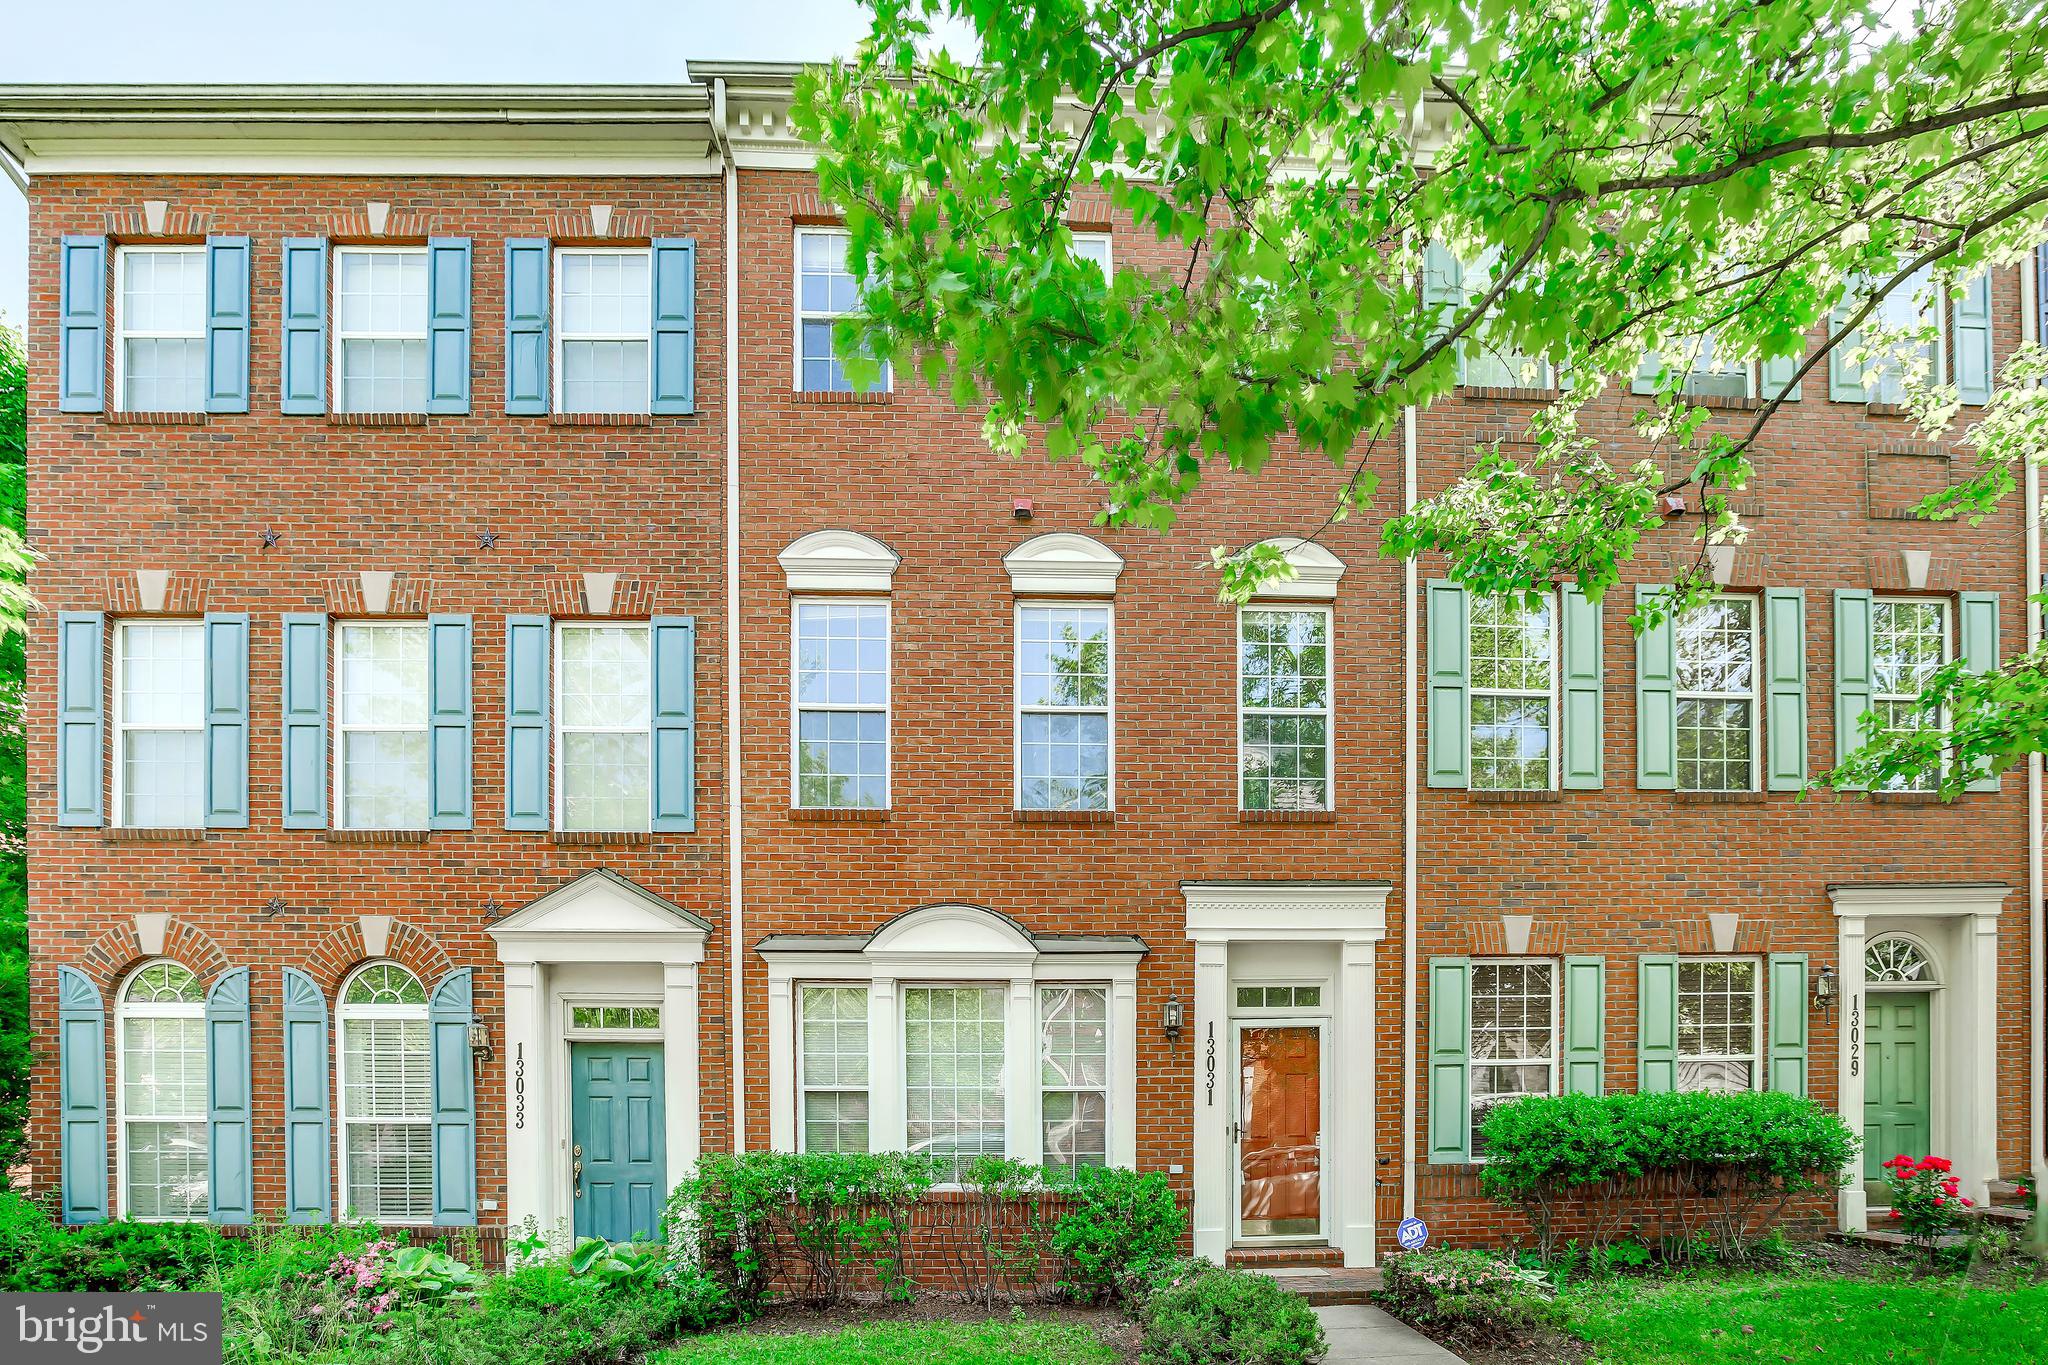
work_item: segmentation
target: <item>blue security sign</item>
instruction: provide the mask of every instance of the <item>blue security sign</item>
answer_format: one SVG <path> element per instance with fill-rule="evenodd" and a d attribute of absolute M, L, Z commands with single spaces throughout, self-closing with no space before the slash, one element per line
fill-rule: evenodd
<path fill-rule="evenodd" d="M 1396 1240 L 1403 1249 L 1411 1252 L 1420 1250 L 1427 1244 L 1429 1235 L 1426 1223 L 1422 1219 L 1410 1217 L 1402 1221 L 1397 1229 Z"/>

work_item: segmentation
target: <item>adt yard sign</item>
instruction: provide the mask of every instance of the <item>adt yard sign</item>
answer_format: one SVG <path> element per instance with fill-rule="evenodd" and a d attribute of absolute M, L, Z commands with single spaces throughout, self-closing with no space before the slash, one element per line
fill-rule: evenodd
<path fill-rule="evenodd" d="M 1422 1219 L 1410 1217 L 1402 1221 L 1397 1230 L 1397 1242 L 1403 1249 L 1411 1252 L 1421 1250 L 1428 1242 L 1428 1231 L 1426 1223 Z"/>

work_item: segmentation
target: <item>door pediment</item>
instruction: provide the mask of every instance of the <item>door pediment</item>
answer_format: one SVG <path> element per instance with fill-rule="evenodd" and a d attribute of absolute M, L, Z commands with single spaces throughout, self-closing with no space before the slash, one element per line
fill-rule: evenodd
<path fill-rule="evenodd" d="M 608 869 L 595 869 L 529 903 L 487 931 L 496 943 L 500 962 L 593 961 L 597 960 L 702 962 L 704 942 L 712 923 Z"/>

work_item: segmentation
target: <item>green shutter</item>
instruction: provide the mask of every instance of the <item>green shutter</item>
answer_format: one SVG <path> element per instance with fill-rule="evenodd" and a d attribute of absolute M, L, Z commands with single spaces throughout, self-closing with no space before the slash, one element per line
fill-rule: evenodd
<path fill-rule="evenodd" d="M 2000 595 L 1995 592 L 1958 594 L 1960 658 L 1971 673 L 1995 672 L 2002 664 L 1999 639 Z M 1980 764 L 1979 774 L 1968 783 L 1969 791 L 1992 792 L 2000 790 L 2000 777 L 1990 775 Z"/>
<path fill-rule="evenodd" d="M 1427 245 L 1424 258 L 1423 299 L 1425 310 L 1435 319 L 1432 336 L 1445 332 L 1455 325 L 1456 313 L 1466 302 L 1463 265 L 1455 254 L 1439 243 L 1432 242 Z M 1464 346 L 1461 342 L 1456 348 L 1456 381 L 1461 384 L 1465 382 Z"/>
<path fill-rule="evenodd" d="M 652 303 L 651 338 L 652 346 L 650 412 L 658 416 L 694 413 L 695 345 L 695 242 L 691 239 L 655 239 L 651 245 Z"/>
<path fill-rule="evenodd" d="M 1847 355 L 1860 345 L 1860 329 L 1841 334 L 1829 353 L 1829 397 L 1831 401 L 1860 403 L 1869 402 L 1863 374 L 1863 361 L 1850 362 Z M 1851 296 L 1839 304 L 1830 316 L 1829 326 L 1830 335 L 1836 335 L 1860 305 Z"/>
<path fill-rule="evenodd" d="M 1564 1020 L 1563 1093 L 1598 1096 L 1604 1093 L 1605 994 L 1605 958 L 1597 956 L 1567 956 L 1564 961 Z"/>
<path fill-rule="evenodd" d="M 431 1099 L 434 1210 L 432 1222 L 437 1226 L 473 1225 L 476 1221 L 475 1105 L 473 1071 L 467 1032 L 474 1016 L 471 970 L 458 968 L 437 982 L 430 999 Z"/>
<path fill-rule="evenodd" d="M 282 269 L 283 289 L 280 394 L 281 413 L 292 415 L 318 415 L 326 412 L 328 384 L 327 347 L 327 284 L 328 242 L 322 238 L 288 238 L 283 242 Z"/>
<path fill-rule="evenodd" d="M 1988 272 L 1976 276 L 1961 287 L 1955 296 L 1954 313 L 1956 385 L 1960 402 L 1980 406 L 1989 402 L 1993 383 L 1993 344 L 1991 320 L 1991 282 Z"/>
<path fill-rule="evenodd" d="M 1431 1164 L 1463 1164 L 1471 1161 L 1469 1050 L 1470 1020 L 1470 962 L 1463 958 L 1433 958 L 1429 963 L 1430 1023 L 1428 1145 Z"/>
<path fill-rule="evenodd" d="M 1576 584 L 1564 584 L 1561 593 L 1561 784 L 1566 789 L 1599 789 L 1604 783 L 1604 651 L 1602 602 L 1588 598 Z"/>
<path fill-rule="evenodd" d="M 1801 791 L 1808 779 L 1805 593 L 1800 589 L 1767 589 L 1763 595 L 1763 644 L 1765 659 L 1764 745 L 1766 752 L 1766 788 L 1772 791 Z"/>
<path fill-rule="evenodd" d="M 327 658 L 328 618 L 323 614 L 287 614 L 282 621 L 281 703 L 282 721 L 281 789 L 283 824 L 286 829 L 321 829 L 327 825 L 328 775 L 327 750 L 327 704 L 329 685 Z"/>
<path fill-rule="evenodd" d="M 545 239 L 516 239 L 506 242 L 506 314 L 505 411 L 511 415 L 545 415 L 549 410 L 549 333 L 550 243 Z"/>
<path fill-rule="evenodd" d="M 1428 691 L 1428 784 L 1432 787 L 1461 788 L 1469 786 L 1469 596 L 1462 586 L 1446 580 L 1431 580 L 1426 587 L 1429 686 Z"/>
<path fill-rule="evenodd" d="M 1639 958 L 1638 1023 L 1638 1091 L 1644 1093 L 1670 1092 L 1676 1089 L 1678 1011 L 1677 1006 L 1678 958 L 1674 955 L 1644 955 Z"/>
<path fill-rule="evenodd" d="M 284 1147 L 287 1221 L 294 1223 L 327 1223 L 332 1217 L 332 1178 L 327 1009 L 323 994 L 310 974 L 287 967 L 283 972 L 282 1013 L 284 1068 Z"/>
<path fill-rule="evenodd" d="M 106 1111 L 106 1026 L 102 999 L 90 979 L 79 969 L 66 966 L 58 968 L 58 995 L 61 1193 L 61 1219 L 68 1224 L 97 1223 L 108 1218 L 108 1189 Z"/>
<path fill-rule="evenodd" d="M 506 732 L 505 829 L 544 832 L 551 823 L 549 717 L 551 682 L 550 656 L 552 623 L 547 616 L 518 615 L 508 618 L 506 660 Z"/>
<path fill-rule="evenodd" d="M 652 712 L 653 775 L 652 829 L 659 832 L 683 832 L 695 829 L 694 800 L 695 709 L 694 705 L 695 623 L 692 617 L 657 617 L 651 622 L 653 707 Z"/>
<path fill-rule="evenodd" d="M 1802 1095 L 1808 1094 L 1808 1051 L 1807 956 L 1803 954 L 1771 954 L 1768 959 L 1769 991 L 1769 1066 L 1767 1088 Z"/>
<path fill-rule="evenodd" d="M 249 823 L 249 703 L 248 686 L 249 616 L 244 613 L 209 613 L 204 617 L 205 675 L 203 686 L 205 709 L 205 825 L 209 828 L 247 828 Z"/>
<path fill-rule="evenodd" d="M 1874 673 L 1872 626 L 1873 595 L 1869 590 L 1839 589 L 1835 591 L 1835 754 L 1838 765 L 1864 744 L 1860 720 L 1871 708 Z"/>
<path fill-rule="evenodd" d="M 1660 382 L 1664 374 L 1665 366 L 1658 351 L 1651 350 L 1645 352 L 1631 378 L 1631 392 L 1638 395 L 1653 395 L 1658 393 L 1662 386 Z"/>
<path fill-rule="evenodd" d="M 464 614 L 429 617 L 430 647 L 430 795 L 429 828 L 436 830 L 466 830 L 472 827 L 472 736 L 471 619 Z"/>
<path fill-rule="evenodd" d="M 252 1180 L 252 1098 L 250 1048 L 250 972 L 246 966 L 225 971 L 208 990 L 204 1016 L 208 1074 L 208 1220 L 217 1224 L 247 1224 L 254 1220 Z"/>
<path fill-rule="evenodd" d="M 1636 674 L 1638 786 L 1645 789 L 1670 790 L 1676 786 L 1676 741 L 1675 630 L 1671 613 L 1667 609 L 1655 625 L 1636 634 Z M 1635 589 L 1638 606 L 1670 592 L 1666 586 L 1644 584 Z"/>
<path fill-rule="evenodd" d="M 58 695 L 57 775 L 58 825 L 64 827 L 99 827 L 103 822 L 105 720 L 105 626 L 102 612 L 62 612 L 58 619 L 57 691 Z"/>
<path fill-rule="evenodd" d="M 104 236 L 66 235 L 60 241 L 59 359 L 60 411 L 68 413 L 97 413 L 104 410 L 107 362 L 106 335 L 108 281 L 107 240 Z"/>
<path fill-rule="evenodd" d="M 214 236 L 207 239 L 206 412 L 220 414 L 248 412 L 250 400 L 251 245 L 248 236 Z"/>
<path fill-rule="evenodd" d="M 439 415 L 468 414 L 471 402 L 471 244 L 468 238 L 430 238 L 428 244 L 429 278 L 429 332 L 427 413 Z"/>

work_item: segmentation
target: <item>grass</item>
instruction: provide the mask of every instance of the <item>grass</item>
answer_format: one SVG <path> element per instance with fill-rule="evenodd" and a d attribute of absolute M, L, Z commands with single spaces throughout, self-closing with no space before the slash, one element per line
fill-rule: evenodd
<path fill-rule="evenodd" d="M 1747 1365 L 1751 1362 L 1813 1361 L 1841 1365 L 2034 1365 L 2048 1357 L 2048 1285 L 2002 1288 L 1969 1285 L 1959 1278 L 1914 1281 L 1813 1276 L 1605 1283 L 1571 1289 L 1557 1300 L 1563 1326 L 1595 1345 L 1590 1365 Z"/>
<path fill-rule="evenodd" d="M 821 1334 L 737 1332 L 700 1337 L 651 1358 L 654 1365 L 868 1365 L 872 1362 L 922 1361 L 932 1365 L 1115 1365 L 1117 1354 L 1085 1324 L 997 1319 L 982 1322 L 872 1323 Z"/>

